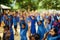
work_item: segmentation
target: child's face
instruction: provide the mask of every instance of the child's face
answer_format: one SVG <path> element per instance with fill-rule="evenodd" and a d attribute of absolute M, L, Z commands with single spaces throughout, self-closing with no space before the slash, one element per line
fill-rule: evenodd
<path fill-rule="evenodd" d="M 22 24 L 22 28 L 24 29 L 25 27 L 26 26 Z"/>
<path fill-rule="evenodd" d="M 47 23 L 49 23 L 49 20 L 47 18 Z"/>
<path fill-rule="evenodd" d="M 49 33 L 49 34 L 53 35 L 52 36 L 56 34 L 54 30 L 55 29 L 51 29 Z"/>
<path fill-rule="evenodd" d="M 23 20 L 23 17 L 20 17 L 20 20 Z"/>
<path fill-rule="evenodd" d="M 33 38 L 32 36 L 31 40 L 35 40 L 34 36 Z"/>
<path fill-rule="evenodd" d="M 40 23 L 42 22 L 38 22 L 38 25 L 42 24 Z"/>
<path fill-rule="evenodd" d="M 33 15 L 32 18 L 33 19 L 34 19 Z"/>

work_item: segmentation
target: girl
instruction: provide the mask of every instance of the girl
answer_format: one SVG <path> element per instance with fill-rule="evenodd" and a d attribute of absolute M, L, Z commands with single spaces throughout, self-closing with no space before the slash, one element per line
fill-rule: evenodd
<path fill-rule="evenodd" d="M 40 40 L 42 40 L 42 39 L 44 36 L 45 30 L 44 25 L 42 21 L 40 21 L 36 24 L 38 24 L 38 31 L 37 32 L 40 36 Z"/>
<path fill-rule="evenodd" d="M 27 40 L 27 34 L 26 36 L 28 29 L 28 27 L 26 23 L 22 23 L 21 27 L 22 26 L 20 29 L 20 32 L 21 40 Z"/>
<path fill-rule="evenodd" d="M 35 34 L 36 32 L 36 27 L 35 26 L 36 20 L 35 16 L 32 16 L 31 19 L 31 34 Z"/>
<path fill-rule="evenodd" d="M 49 32 L 51 30 L 52 26 L 51 20 L 47 19 L 46 27 L 46 31 Z"/>

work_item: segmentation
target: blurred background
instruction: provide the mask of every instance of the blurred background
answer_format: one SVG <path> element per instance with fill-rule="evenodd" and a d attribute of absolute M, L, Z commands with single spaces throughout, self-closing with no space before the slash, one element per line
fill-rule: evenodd
<path fill-rule="evenodd" d="M 34 10 L 47 9 L 54 9 L 59 10 L 60 8 L 60 0 L 0 0 L 0 4 L 7 5 L 5 6 L 11 7 L 12 11 L 14 9 L 15 10 L 20 9 L 24 10 L 31 9 L 29 10 Z"/>

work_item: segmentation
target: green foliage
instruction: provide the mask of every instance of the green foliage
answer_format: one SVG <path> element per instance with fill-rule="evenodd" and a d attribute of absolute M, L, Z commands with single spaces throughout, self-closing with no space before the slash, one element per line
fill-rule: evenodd
<path fill-rule="evenodd" d="M 9 4 L 11 3 L 10 0 L 0 0 L 0 4 L 5 4 L 3 5 L 11 6 Z"/>
<path fill-rule="evenodd" d="M 42 1 L 42 5 L 40 7 L 47 9 L 56 9 L 56 0 L 42 0 L 41 3 Z"/>
<path fill-rule="evenodd" d="M 57 8 L 55 9 L 60 9 L 60 0 L 57 0 L 56 2 Z"/>
<path fill-rule="evenodd" d="M 32 10 L 36 10 L 38 7 L 36 1 L 30 0 L 23 0 L 25 1 L 20 0 L 20 1 L 21 2 L 17 1 L 19 4 L 21 9 L 22 8 L 23 8 L 27 10 L 28 9 Z"/>
<path fill-rule="evenodd" d="M 20 7 L 20 9 L 24 9 L 28 10 L 28 9 L 32 10 L 41 9 L 58 9 L 56 10 L 60 9 L 60 0 L 16 0 L 15 5 L 16 6 L 12 6 L 14 7 L 17 6 L 19 10 Z M 3 5 L 11 6 L 12 8 L 11 4 L 15 4 L 14 3 L 15 0 L 0 0 L 0 4 L 5 4 Z"/>

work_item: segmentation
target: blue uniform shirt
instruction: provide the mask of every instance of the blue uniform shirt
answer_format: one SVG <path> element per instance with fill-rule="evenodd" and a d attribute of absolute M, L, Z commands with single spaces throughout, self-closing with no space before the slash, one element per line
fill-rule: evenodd
<path fill-rule="evenodd" d="M 40 16 L 38 16 L 36 18 L 38 22 L 40 20 Z"/>
<path fill-rule="evenodd" d="M 16 25 L 17 25 L 17 18 L 15 17 L 13 17 L 13 24 Z"/>
<path fill-rule="evenodd" d="M 44 34 L 46 31 L 43 24 L 39 25 L 38 26 L 38 31 L 37 32 L 40 36 L 40 40 L 42 40 L 42 39 L 44 36 Z"/>
<path fill-rule="evenodd" d="M 60 40 L 60 35 L 54 36 L 49 35 L 49 37 L 47 37 L 47 40 Z"/>
<path fill-rule="evenodd" d="M 46 32 L 47 31 L 48 32 L 52 29 L 52 25 L 51 24 L 47 24 Z"/>
<path fill-rule="evenodd" d="M 26 25 L 25 29 L 20 28 L 20 32 L 21 40 L 27 40 L 27 36 L 26 33 L 27 35 L 28 26 Z"/>
<path fill-rule="evenodd" d="M 35 28 L 36 19 L 32 19 L 31 22 L 31 34 L 35 34 L 36 32 L 36 26 Z"/>

